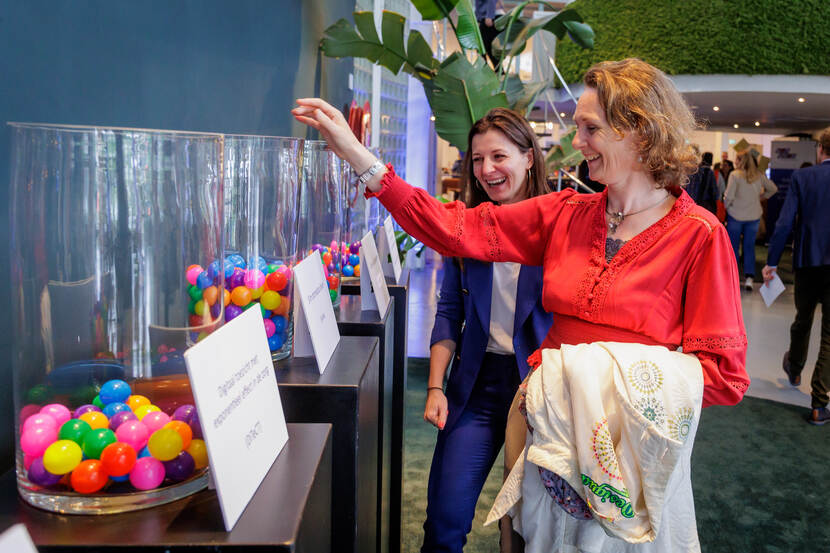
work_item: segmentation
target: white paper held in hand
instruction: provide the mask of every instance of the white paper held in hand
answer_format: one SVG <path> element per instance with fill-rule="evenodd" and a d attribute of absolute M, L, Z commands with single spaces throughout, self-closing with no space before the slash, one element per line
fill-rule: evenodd
<path fill-rule="evenodd" d="M 260 309 L 254 308 L 247 310 L 186 351 L 184 357 L 209 456 L 210 465 L 226 529 L 231 531 L 288 439 L 288 434 L 267 338 Z"/>
<path fill-rule="evenodd" d="M 319 372 L 323 374 L 339 342 L 340 337 L 327 281 L 324 274 L 322 260 L 319 251 L 315 251 L 294 267 L 294 356 L 299 357 L 315 356 Z"/>
<path fill-rule="evenodd" d="M 382 320 L 390 303 L 390 295 L 386 283 L 383 270 L 372 232 L 368 232 L 361 238 L 361 246 L 359 251 L 361 272 L 360 278 L 361 310 L 377 310 Z"/>
<path fill-rule="evenodd" d="M 773 276 L 772 280 L 764 283 L 759 289 L 759 291 L 767 307 L 769 307 L 781 293 L 785 291 L 785 286 L 776 271 Z"/>

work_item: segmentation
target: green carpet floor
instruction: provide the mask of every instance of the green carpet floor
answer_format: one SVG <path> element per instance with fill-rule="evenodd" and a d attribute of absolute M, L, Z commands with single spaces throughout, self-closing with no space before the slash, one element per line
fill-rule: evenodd
<path fill-rule="evenodd" d="M 816 427 L 806 424 L 807 408 L 754 398 L 746 398 L 736 407 L 711 407 L 704 410 L 696 440 L 692 461 L 693 483 L 699 536 L 703 553 L 750 553 L 763 552 L 786 553 L 829 553 L 830 548 L 830 425 Z M 437 431 L 422 419 L 428 367 L 426 359 L 410 358 L 408 371 L 402 535 L 402 553 L 418 552 L 423 538 L 422 524 L 425 516 L 427 478 Z M 482 527 L 483 521 L 500 487 L 502 461 L 499 457 L 478 502 L 475 519 L 465 553 L 498 552 L 498 532 L 495 526 Z"/>

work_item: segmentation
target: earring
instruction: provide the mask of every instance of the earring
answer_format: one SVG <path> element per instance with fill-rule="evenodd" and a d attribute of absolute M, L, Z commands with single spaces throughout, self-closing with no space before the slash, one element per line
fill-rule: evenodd
<path fill-rule="evenodd" d="M 637 161 L 640 163 L 644 162 L 643 161 L 643 159 L 641 155 L 639 157 L 638 155 Z"/>
<path fill-rule="evenodd" d="M 532 173 L 530 168 L 528 168 L 527 171 L 527 184 L 530 185 L 532 181 Z"/>

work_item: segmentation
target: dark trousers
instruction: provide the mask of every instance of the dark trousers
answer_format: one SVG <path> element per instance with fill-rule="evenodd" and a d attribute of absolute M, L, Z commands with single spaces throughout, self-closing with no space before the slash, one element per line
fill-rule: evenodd
<path fill-rule="evenodd" d="M 820 266 L 816 267 L 805 267 L 794 270 L 794 295 L 796 315 L 790 330 L 790 339 L 789 360 L 794 373 L 799 374 L 805 365 L 814 313 L 818 303 L 822 304 L 821 336 L 818 357 L 811 380 L 812 394 L 812 408 L 825 407 L 830 399 L 828 395 L 830 388 L 830 266 Z"/>
<path fill-rule="evenodd" d="M 729 215 L 727 215 L 726 227 L 739 269 L 741 267 L 739 249 L 742 242 L 743 248 L 743 264 L 745 277 L 754 277 L 755 269 L 755 242 L 758 231 L 760 220 L 742 221 L 736 219 Z"/>
<path fill-rule="evenodd" d="M 499 60 L 498 57 L 494 56 L 492 48 L 492 44 L 494 40 L 500 33 L 495 27 L 495 25 L 488 27 L 483 20 L 478 22 L 480 31 L 485 48 L 486 57 L 492 62 L 494 69 L 497 65 Z"/>
<path fill-rule="evenodd" d="M 422 553 L 445 552 L 461 553 L 471 529 L 478 497 L 503 443 L 508 411 L 519 384 L 519 375 L 514 355 L 501 355 L 486 353 L 471 395 L 463 412 L 453 427 L 439 432 L 429 475 L 427 515 Z"/>

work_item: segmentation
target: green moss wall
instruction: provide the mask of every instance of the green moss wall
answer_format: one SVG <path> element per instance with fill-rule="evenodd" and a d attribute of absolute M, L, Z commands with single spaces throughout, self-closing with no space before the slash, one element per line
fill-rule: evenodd
<path fill-rule="evenodd" d="M 638 57 L 660 68 L 668 74 L 811 74 L 830 75 L 830 0 L 577 0 L 568 6 L 577 10 L 597 34 L 594 50 L 582 50 L 567 38 L 557 44 L 556 62 L 568 82 L 577 82 L 591 65 L 599 61 Z"/>

